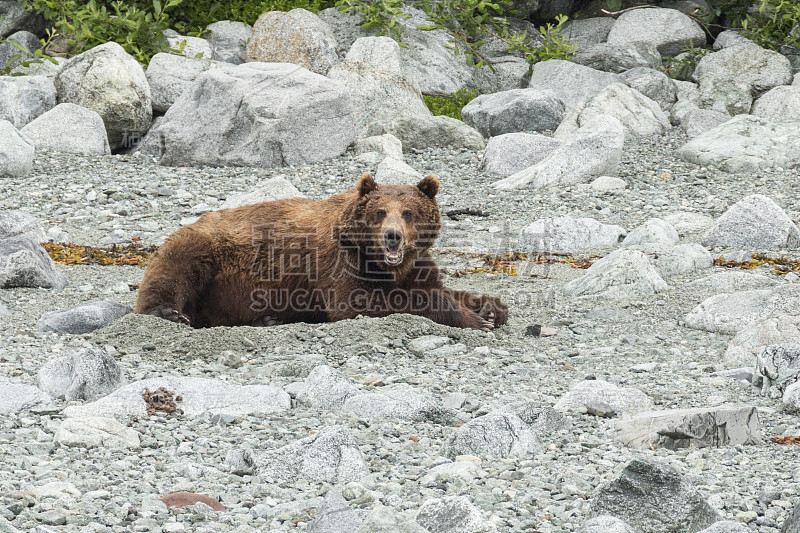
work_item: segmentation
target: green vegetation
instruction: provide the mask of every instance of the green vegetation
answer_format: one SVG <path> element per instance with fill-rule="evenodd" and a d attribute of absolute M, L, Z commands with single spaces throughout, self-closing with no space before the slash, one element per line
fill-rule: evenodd
<path fill-rule="evenodd" d="M 732 28 L 741 30 L 742 34 L 764 47 L 776 50 L 782 45 L 800 46 L 800 30 L 795 30 L 800 22 L 800 3 L 796 0 L 760 0 L 758 10 L 754 12 L 750 9 L 753 4 L 752 0 L 711 0 L 709 4 L 709 10 L 704 14 L 705 21 L 710 22 L 716 19 L 725 19 Z"/>
<path fill-rule="evenodd" d="M 472 90 L 461 89 L 449 95 L 437 96 L 431 96 L 425 95 L 423 98 L 427 106 L 432 113 L 437 116 L 441 115 L 450 117 L 458 120 L 462 120 L 461 109 L 479 95 L 476 90 Z"/>
<path fill-rule="evenodd" d="M 41 39 L 41 45 L 36 51 L 32 53 L 27 49 L 17 40 L 12 38 L 6 39 L 0 39 L 0 44 L 5 43 L 11 44 L 17 51 L 7 61 L 5 65 L 0 65 L 0 75 L 20 76 L 24 74 L 12 72 L 14 69 L 21 66 L 26 68 L 34 64 L 40 64 L 46 61 L 56 64 L 57 63 L 55 59 L 44 54 L 43 50 L 53 38 L 53 32 L 49 30 L 47 39 Z"/>
<path fill-rule="evenodd" d="M 710 50 L 703 48 L 697 48 L 692 44 L 687 48 L 683 49 L 679 56 L 665 58 L 665 66 L 661 69 L 672 78 L 677 80 L 690 81 L 695 68 L 702 57 L 710 53 Z"/>

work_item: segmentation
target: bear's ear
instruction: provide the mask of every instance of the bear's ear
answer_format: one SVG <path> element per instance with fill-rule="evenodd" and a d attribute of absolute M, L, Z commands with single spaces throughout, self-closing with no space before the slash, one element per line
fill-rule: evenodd
<path fill-rule="evenodd" d="M 432 199 L 436 196 L 439 188 L 439 183 L 437 179 L 433 176 L 427 176 L 420 181 L 417 185 L 417 188 L 424 194 L 428 197 Z"/>
<path fill-rule="evenodd" d="M 378 185 L 370 174 L 364 174 L 359 180 L 359 181 L 356 187 L 360 198 L 368 194 L 376 190 Z"/>

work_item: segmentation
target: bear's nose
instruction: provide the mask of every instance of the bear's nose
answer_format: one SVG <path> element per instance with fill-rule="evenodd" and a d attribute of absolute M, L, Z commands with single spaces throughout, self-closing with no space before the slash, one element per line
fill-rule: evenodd
<path fill-rule="evenodd" d="M 390 229 L 385 232 L 384 237 L 387 247 L 391 249 L 396 249 L 399 247 L 403 237 L 401 232 L 394 229 Z"/>

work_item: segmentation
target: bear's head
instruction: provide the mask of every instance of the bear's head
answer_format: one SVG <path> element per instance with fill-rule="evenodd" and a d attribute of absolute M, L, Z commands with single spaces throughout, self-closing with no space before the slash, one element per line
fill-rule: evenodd
<path fill-rule="evenodd" d="M 354 199 L 351 206 L 342 213 L 338 238 L 341 245 L 355 248 L 364 260 L 369 261 L 384 271 L 406 270 L 435 243 L 441 228 L 441 216 L 435 197 L 438 191 L 439 183 L 434 176 L 427 176 L 416 185 L 378 185 L 370 174 L 364 174 L 352 192 Z"/>

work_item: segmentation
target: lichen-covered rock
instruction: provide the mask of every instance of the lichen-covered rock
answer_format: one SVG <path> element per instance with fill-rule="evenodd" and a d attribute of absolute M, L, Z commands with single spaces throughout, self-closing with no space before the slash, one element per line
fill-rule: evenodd
<path fill-rule="evenodd" d="M 702 244 L 709 247 L 724 248 L 739 248 L 749 250 L 757 250 L 792 249 L 800 247 L 800 229 L 771 198 L 755 193 L 740 200 L 726 210 L 709 230 L 703 235 Z"/>

